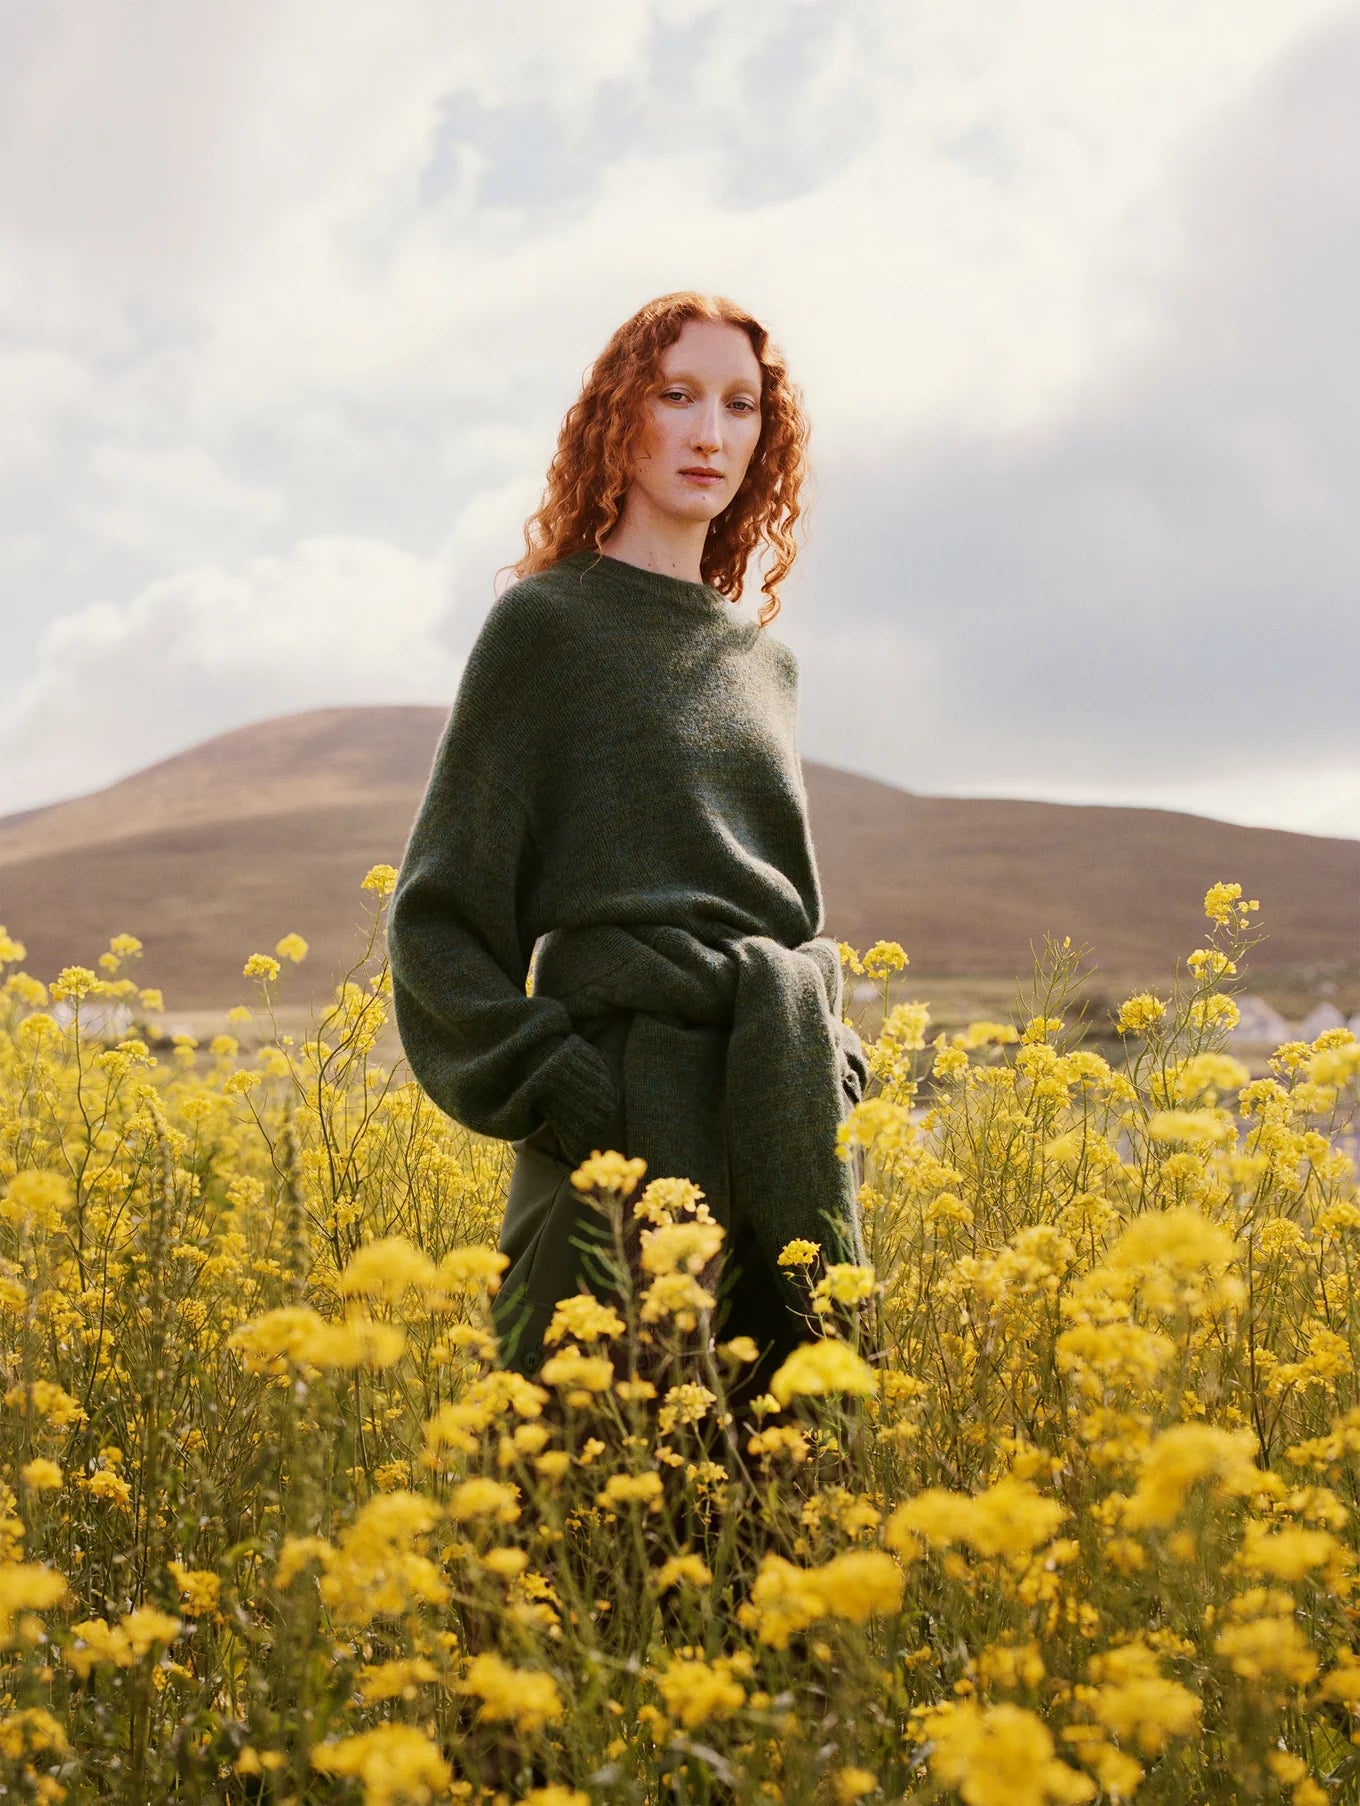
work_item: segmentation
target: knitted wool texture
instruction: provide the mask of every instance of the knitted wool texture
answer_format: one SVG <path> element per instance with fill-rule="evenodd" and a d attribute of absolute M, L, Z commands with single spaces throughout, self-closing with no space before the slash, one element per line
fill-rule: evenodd
<path fill-rule="evenodd" d="M 820 1242 L 827 1259 L 863 1259 L 852 1169 L 835 1154 L 835 1129 L 866 1080 L 860 1040 L 844 1019 L 837 947 L 822 935 L 822 901 L 796 744 L 798 666 L 793 651 L 712 589 L 583 551 L 509 587 L 493 605 L 470 655 L 407 846 L 388 916 L 396 1024 L 414 1076 L 443 1112 L 481 1134 L 519 1140 L 547 1121 L 573 1164 L 598 1147 L 619 1101 L 613 1073 L 588 1032 L 611 1007 L 637 1010 L 624 1058 L 626 1152 L 646 1159 L 649 1176 L 684 1176 L 701 1185 L 719 1222 L 745 1210 L 771 1263 L 791 1238 Z M 531 995 L 525 993 L 532 952 L 542 936 Z M 568 1274 L 557 1297 L 577 1289 Z"/>

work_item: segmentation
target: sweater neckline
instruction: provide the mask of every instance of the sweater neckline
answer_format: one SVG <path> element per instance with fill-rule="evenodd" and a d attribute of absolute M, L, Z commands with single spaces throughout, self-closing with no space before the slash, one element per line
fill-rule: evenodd
<path fill-rule="evenodd" d="M 576 571 L 587 573 L 609 593 L 629 602 L 653 602 L 667 607 L 687 609 L 712 615 L 730 610 L 732 604 L 712 585 L 692 582 L 649 570 L 588 547 L 567 555 L 559 563 Z"/>

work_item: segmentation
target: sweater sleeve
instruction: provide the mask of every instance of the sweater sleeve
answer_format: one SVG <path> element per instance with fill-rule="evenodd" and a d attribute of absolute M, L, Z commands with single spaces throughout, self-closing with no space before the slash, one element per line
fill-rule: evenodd
<path fill-rule="evenodd" d="M 408 841 L 388 915 L 388 944 L 397 1028 L 411 1071 L 441 1111 L 479 1134 L 517 1140 L 548 1122 L 573 1164 L 599 1145 L 617 1105 L 616 1081 L 602 1053 L 576 1031 L 562 1002 L 524 991 L 533 942 L 524 920 L 524 904 L 538 860 L 526 809 L 497 775 L 496 719 L 505 717 L 505 691 L 497 699 L 500 708 L 481 706 L 487 658 L 473 656 L 437 751 L 427 788 Z"/>
<path fill-rule="evenodd" d="M 843 1083 L 852 1104 L 862 1101 L 869 1077 L 868 1066 L 861 1038 L 852 1024 L 842 1017 L 839 1023 L 839 1029 L 842 1053 L 845 1064 Z"/>

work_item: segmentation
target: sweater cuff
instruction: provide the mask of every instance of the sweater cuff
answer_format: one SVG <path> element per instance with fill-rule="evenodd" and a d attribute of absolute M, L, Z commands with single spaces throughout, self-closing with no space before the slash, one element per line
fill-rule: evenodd
<path fill-rule="evenodd" d="M 847 1069 L 842 1082 L 853 1104 L 863 1099 L 869 1076 L 868 1066 L 862 1043 L 857 1031 L 849 1022 L 842 1018 L 839 1022 L 839 1029 L 842 1052 Z"/>
<path fill-rule="evenodd" d="M 606 1151 L 606 1140 L 620 1103 L 619 1090 L 605 1056 L 583 1036 L 574 1033 L 568 1037 L 555 1061 L 542 1103 L 545 1116 L 557 1135 L 565 1157 L 575 1168 L 595 1150 Z"/>

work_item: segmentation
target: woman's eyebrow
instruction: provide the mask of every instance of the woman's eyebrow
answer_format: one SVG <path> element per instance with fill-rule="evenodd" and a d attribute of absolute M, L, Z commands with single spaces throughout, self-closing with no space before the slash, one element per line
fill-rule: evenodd
<path fill-rule="evenodd" d="M 684 381 L 702 387 L 700 380 L 693 373 L 685 371 L 671 373 L 663 377 L 663 383 Z M 757 390 L 760 384 L 744 379 L 734 379 L 726 385 L 726 392 L 736 389 Z"/>

